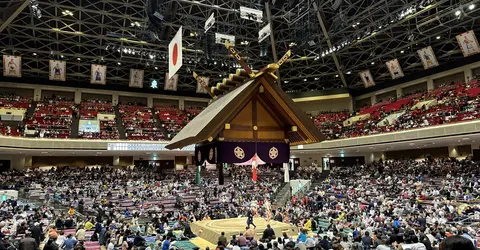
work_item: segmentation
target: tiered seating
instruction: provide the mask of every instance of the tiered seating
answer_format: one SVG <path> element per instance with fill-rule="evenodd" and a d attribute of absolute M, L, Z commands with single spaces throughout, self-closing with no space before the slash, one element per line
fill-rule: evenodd
<path fill-rule="evenodd" d="M 28 109 L 29 106 L 32 100 L 29 98 L 19 96 L 11 94 L 7 94 L 3 95 L 0 95 L 0 108 L 15 109 Z"/>
<path fill-rule="evenodd" d="M 81 105 L 80 114 L 80 119 L 97 119 L 97 115 L 100 114 L 114 114 L 115 112 L 111 102 L 109 102 L 98 100 L 93 100 L 95 99 L 91 100 L 82 101 Z"/>
<path fill-rule="evenodd" d="M 48 99 L 44 99 L 42 102 L 38 103 L 32 118 L 26 121 L 26 130 L 35 130 L 35 134 L 37 137 L 48 138 L 68 138 L 70 135 L 70 129 L 72 122 L 72 118 L 74 105 L 72 100 L 60 97 L 53 97 Z"/>
<path fill-rule="evenodd" d="M 396 101 L 389 100 L 380 102 L 369 107 L 362 108 L 358 114 L 370 114 L 369 119 L 358 121 L 350 126 L 343 126 L 342 122 L 348 119 L 348 116 L 339 116 L 338 113 L 320 114 L 322 115 L 313 119 L 315 123 L 329 139 L 335 139 L 360 136 L 422 127 L 469 120 L 480 118 L 480 113 L 477 109 L 480 103 L 480 98 L 478 98 L 480 91 L 480 85 L 477 80 L 473 80 L 467 84 L 463 84 L 460 82 L 442 86 L 428 93 L 421 92 L 410 95 Z M 401 111 L 406 111 L 397 118 L 395 124 L 386 124 L 378 125 L 379 122 L 388 116 Z M 420 102 L 436 101 L 430 107 L 426 107 Z"/>
<path fill-rule="evenodd" d="M 0 96 L 0 109 L 7 110 L 7 111 L 11 110 L 15 110 L 19 113 L 25 113 L 31 103 L 31 98 L 22 97 L 17 95 L 11 94 L 4 94 Z M 13 117 L 3 116 L 3 114 L 1 120 L 11 120 L 10 124 L 5 124 L 4 122 L 0 122 L 0 134 L 10 136 L 22 136 L 22 131 L 21 133 L 19 129 L 20 125 L 19 121 L 23 118 L 20 116 Z"/>
<path fill-rule="evenodd" d="M 155 111 L 162 125 L 166 129 L 168 134 L 166 139 L 170 139 L 174 137 L 193 117 L 187 116 L 187 112 L 182 111 L 176 107 L 160 106 L 156 106 Z"/>
<path fill-rule="evenodd" d="M 122 122 L 129 140 L 163 140 L 165 137 L 162 132 L 158 130 L 155 119 L 150 108 L 144 106 L 128 105 L 119 105 L 119 111 L 122 115 Z"/>
<path fill-rule="evenodd" d="M 0 133 L 1 135 L 10 136 L 23 136 L 23 135 L 19 130 L 18 128 L 13 128 L 4 124 L 4 123 L 0 121 Z"/>

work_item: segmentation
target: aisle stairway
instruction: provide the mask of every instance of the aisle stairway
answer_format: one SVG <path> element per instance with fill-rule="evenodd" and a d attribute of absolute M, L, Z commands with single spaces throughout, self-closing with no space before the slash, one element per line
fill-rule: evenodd
<path fill-rule="evenodd" d="M 116 124 L 119 134 L 119 138 L 122 140 L 127 140 L 125 128 L 123 125 L 122 120 L 122 116 L 119 110 L 118 106 L 114 106 L 116 122 Z"/>
<path fill-rule="evenodd" d="M 37 103 L 39 102 L 34 102 L 36 101 L 32 102 L 28 109 L 27 108 L 26 117 L 24 118 L 28 118 L 32 117 L 35 110 L 37 106 Z"/>
<path fill-rule="evenodd" d="M 72 121 L 70 134 L 70 138 L 78 138 L 79 130 L 79 123 L 80 119 L 79 116 L 74 116 L 76 115 L 72 116 Z"/>
<path fill-rule="evenodd" d="M 290 183 L 284 183 L 283 185 L 278 192 L 273 203 L 276 207 L 284 207 L 289 200 L 290 200 L 291 196 Z"/>
<path fill-rule="evenodd" d="M 159 130 L 162 134 L 163 132 L 164 138 L 168 140 L 168 133 L 166 129 L 162 125 L 162 123 L 159 118 L 157 114 L 155 112 L 153 116 L 155 120 L 155 125 L 158 131 Z"/>

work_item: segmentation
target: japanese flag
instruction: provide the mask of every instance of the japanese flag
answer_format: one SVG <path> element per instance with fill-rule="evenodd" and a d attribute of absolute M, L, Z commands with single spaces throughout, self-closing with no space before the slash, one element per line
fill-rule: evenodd
<path fill-rule="evenodd" d="M 181 26 L 172 40 L 169 45 L 169 70 L 168 75 L 172 76 L 176 74 L 176 73 L 181 67 L 183 63 L 182 52 L 182 26 Z"/>

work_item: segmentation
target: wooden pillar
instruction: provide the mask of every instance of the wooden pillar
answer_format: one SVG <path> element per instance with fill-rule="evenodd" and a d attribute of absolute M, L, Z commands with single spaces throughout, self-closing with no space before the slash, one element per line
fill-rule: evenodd
<path fill-rule="evenodd" d="M 219 163 L 217 163 L 218 172 L 219 176 L 218 175 L 219 185 L 224 185 L 223 167 L 223 164 Z"/>

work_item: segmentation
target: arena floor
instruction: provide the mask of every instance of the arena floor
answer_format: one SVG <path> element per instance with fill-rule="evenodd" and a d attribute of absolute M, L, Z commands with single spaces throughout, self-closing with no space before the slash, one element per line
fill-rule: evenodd
<path fill-rule="evenodd" d="M 236 218 L 218 220 L 204 221 L 198 221 L 191 224 L 191 229 L 196 235 L 213 244 L 216 244 L 221 233 L 221 232 L 225 232 L 226 239 L 230 240 L 232 235 L 238 235 L 246 231 L 246 217 Z M 289 236 L 298 235 L 298 228 L 294 226 L 284 223 L 271 220 L 270 223 L 271 227 L 274 229 L 276 235 L 280 236 L 285 231 Z M 255 239 L 261 238 L 262 234 L 268 223 L 265 219 L 261 218 L 255 218 L 253 223 L 257 226 L 255 230 Z"/>

